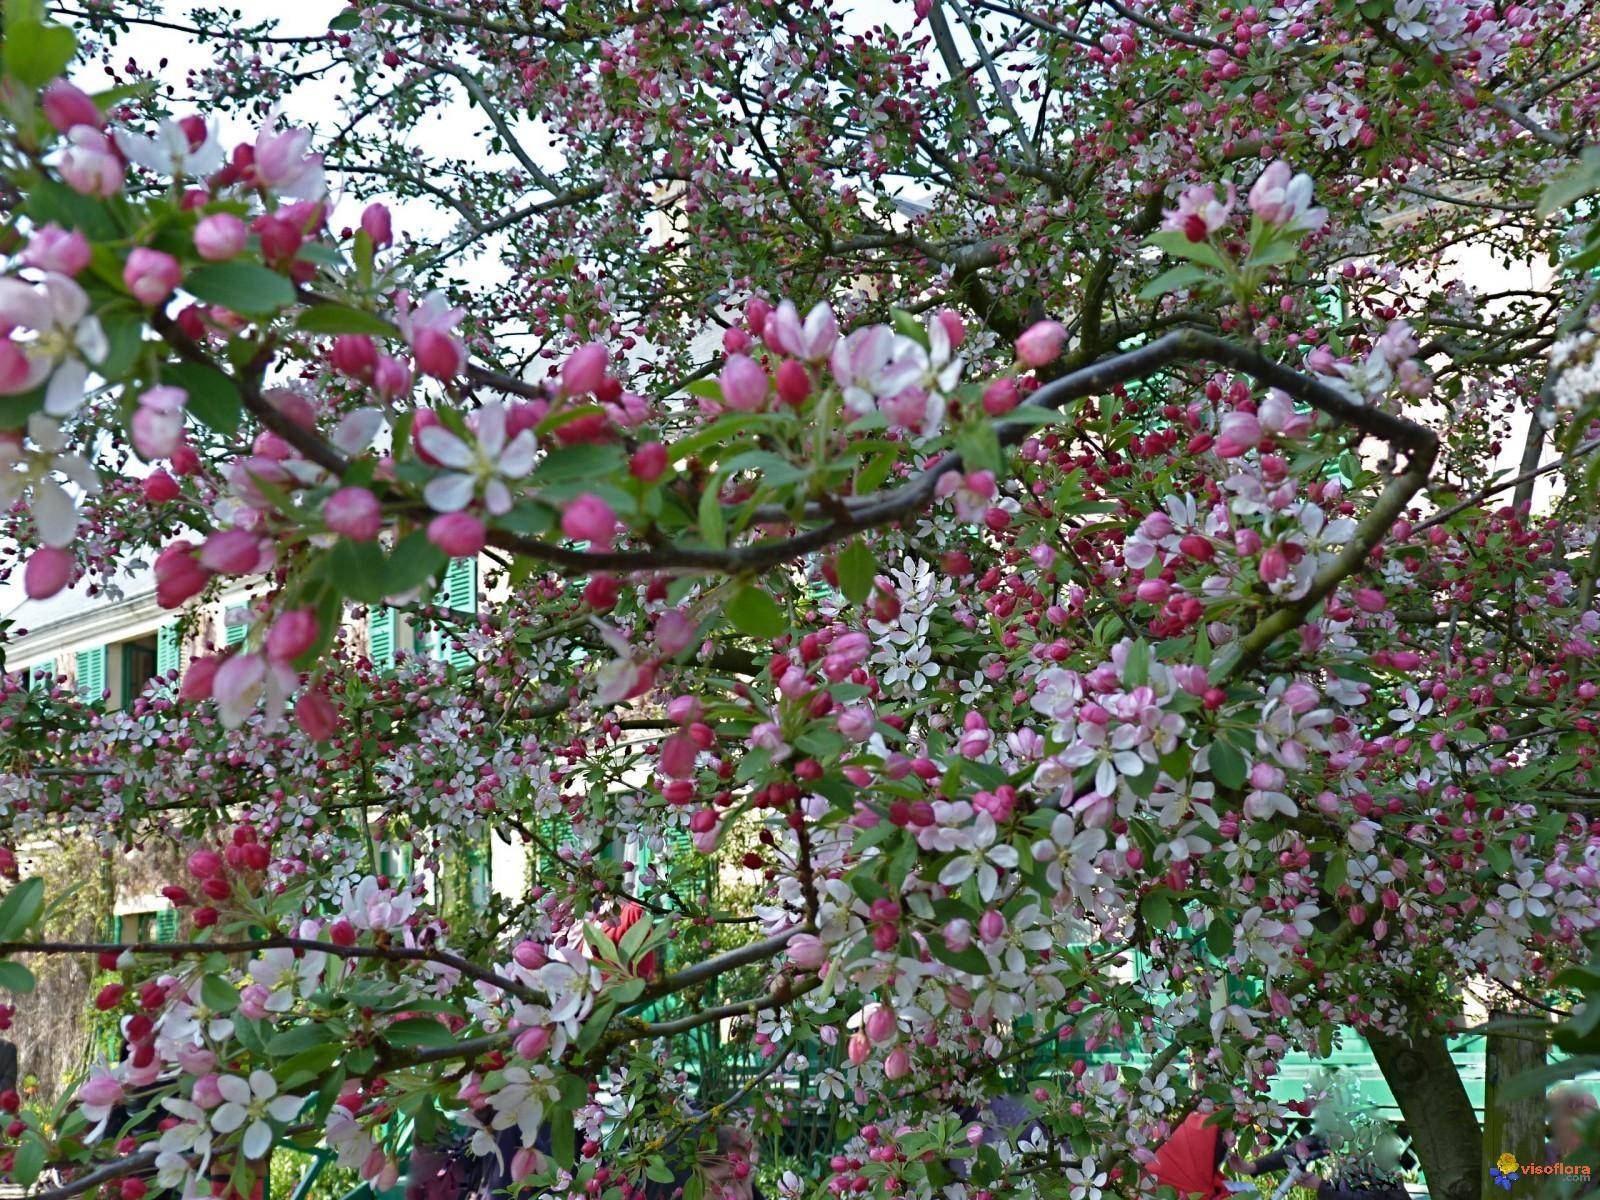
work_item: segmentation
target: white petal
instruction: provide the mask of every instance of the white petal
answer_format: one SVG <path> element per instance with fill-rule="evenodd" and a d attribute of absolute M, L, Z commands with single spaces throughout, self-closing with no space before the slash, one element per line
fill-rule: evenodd
<path fill-rule="evenodd" d="M 241 1144 L 243 1155 L 248 1160 L 256 1160 L 264 1157 L 271 1148 L 272 1134 L 269 1126 L 265 1122 L 255 1121 L 247 1130 Z"/>
<path fill-rule="evenodd" d="M 385 423 L 385 415 L 381 409 L 371 406 L 359 408 L 342 418 L 333 438 L 334 444 L 347 455 L 354 456 L 364 451 L 370 446 Z"/>
<path fill-rule="evenodd" d="M 243 1124 L 248 1114 L 247 1110 L 242 1104 L 229 1102 L 219 1106 L 212 1114 L 211 1121 L 213 1128 L 222 1133 L 232 1132 Z"/>
<path fill-rule="evenodd" d="M 430 507 L 436 512 L 449 513 L 463 510 L 471 501 L 474 494 L 474 481 L 469 475 L 456 473 L 449 473 L 435 477 L 425 486 L 424 495 Z"/>
<path fill-rule="evenodd" d="M 44 407 L 45 412 L 52 416 L 66 416 L 77 410 L 82 404 L 89 368 L 83 363 L 75 359 L 67 359 L 58 367 L 47 386 Z"/>
<path fill-rule="evenodd" d="M 939 881 L 942 885 L 949 887 L 955 886 L 963 882 L 972 875 L 975 865 L 970 855 L 960 855 L 949 862 L 940 872 Z"/>
<path fill-rule="evenodd" d="M 474 455 L 471 448 L 455 434 L 443 426 L 431 425 L 422 430 L 418 437 L 420 447 L 444 466 L 459 469 L 469 468 L 474 463 Z"/>
<path fill-rule="evenodd" d="M 242 1077 L 234 1076 L 223 1076 L 218 1079 L 218 1091 L 228 1103 L 241 1106 L 246 1105 L 250 1102 L 251 1096 L 249 1084 Z"/>
<path fill-rule="evenodd" d="M 71 544 L 77 534 L 78 516 L 74 503 L 60 484 L 53 479 L 45 478 L 35 485 L 30 507 L 40 539 L 47 546 L 65 548 Z"/>
<path fill-rule="evenodd" d="M 268 1104 L 267 1109 L 268 1115 L 277 1121 L 286 1122 L 297 1116 L 304 1102 L 304 1096 L 285 1095 L 277 1097 Z"/>
<path fill-rule="evenodd" d="M 525 429 L 516 436 L 498 458 L 497 468 L 500 473 L 508 478 L 515 479 L 525 475 L 531 470 L 537 450 L 537 443 L 532 431 Z"/>
<path fill-rule="evenodd" d="M 272 1075 L 264 1070 L 256 1069 L 251 1072 L 249 1079 L 250 1088 L 255 1097 L 259 1099 L 266 1099 L 276 1095 L 276 1082 Z"/>

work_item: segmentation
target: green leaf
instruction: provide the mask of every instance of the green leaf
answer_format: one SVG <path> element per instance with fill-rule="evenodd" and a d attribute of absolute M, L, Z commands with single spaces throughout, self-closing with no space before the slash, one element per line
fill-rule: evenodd
<path fill-rule="evenodd" d="M 1211 278 L 1210 273 L 1203 268 L 1193 264 L 1184 264 L 1169 269 L 1144 286 L 1138 293 L 1138 299 L 1147 300 L 1158 298 L 1168 293 Z"/>
<path fill-rule="evenodd" d="M 76 228 L 92 241 L 102 242 L 116 238 L 120 232 L 105 202 L 81 194 L 53 179 L 40 179 L 29 185 L 24 208 L 31 218 L 40 225 L 53 221 L 67 229 Z"/>
<path fill-rule="evenodd" d="M 702 537 L 712 549 L 723 549 L 726 545 L 726 529 L 719 496 L 720 485 L 714 480 L 701 494 L 698 504 L 698 525 Z"/>
<path fill-rule="evenodd" d="M 15 941 L 30 928 L 44 908 L 44 881 L 38 877 L 32 877 L 21 881 L 11 888 L 0 903 L 0 941 Z"/>
<path fill-rule="evenodd" d="M 1218 916 L 1212 920 L 1207 929 L 1206 938 L 1207 946 L 1217 958 L 1223 959 L 1233 952 L 1235 943 L 1233 926 L 1231 920 Z"/>
<path fill-rule="evenodd" d="M 107 355 L 97 366 L 98 373 L 104 378 L 115 379 L 127 373 L 136 360 L 141 349 L 144 324 L 143 318 L 122 312 L 101 314 L 101 321 L 108 343 Z"/>
<path fill-rule="evenodd" d="M 380 603 L 388 593 L 387 582 L 388 565 L 380 545 L 375 542 L 356 542 L 349 539 L 342 539 L 332 547 L 329 558 L 332 579 L 344 594 L 362 603 L 371 604 Z"/>
<path fill-rule="evenodd" d="M 530 476 L 530 480 L 536 487 L 563 483 L 592 482 L 619 469 L 623 460 L 623 452 L 619 447 L 594 443 L 582 443 L 552 450 Z"/>
<path fill-rule="evenodd" d="M 842 592 L 850 602 L 860 604 L 871 592 L 877 571 L 877 563 L 873 553 L 861 538 L 854 538 L 838 557 L 835 565 Z"/>
<path fill-rule="evenodd" d="M 327 1045 L 333 1040 L 333 1035 L 326 1026 L 311 1021 L 290 1028 L 276 1034 L 267 1041 L 266 1048 L 269 1053 L 276 1055 L 295 1056 L 314 1048 Z"/>
<path fill-rule="evenodd" d="M 1217 252 L 1208 242 L 1191 242 L 1184 232 L 1177 230 L 1157 232 L 1147 239 L 1148 244 L 1155 246 L 1172 256 L 1220 269 L 1224 264 Z"/>
<path fill-rule="evenodd" d="M 432 1017 L 416 1017 L 400 1020 L 385 1028 L 382 1033 L 384 1040 L 397 1047 L 445 1048 L 455 1044 L 456 1038 L 444 1024 Z"/>
<path fill-rule="evenodd" d="M 1219 740 L 1211 743 L 1208 757 L 1209 771 L 1215 781 L 1226 788 L 1237 789 L 1245 782 L 1247 772 L 1245 759 L 1241 753 L 1228 743 Z"/>
<path fill-rule="evenodd" d="M 924 325 L 915 315 L 898 308 L 890 308 L 891 321 L 896 332 L 915 341 L 925 349 L 929 347 L 927 330 Z"/>
<path fill-rule="evenodd" d="M 563 1105 L 552 1110 L 550 1114 L 551 1144 L 551 1157 L 562 1169 L 571 1170 L 574 1158 L 575 1131 L 572 1111 Z"/>
<path fill-rule="evenodd" d="M 333 18 L 329 23 L 329 29 L 336 32 L 347 32 L 357 29 L 360 24 L 360 10 L 346 10 Z"/>
<path fill-rule="evenodd" d="M 30 1187 L 38 1178 L 43 1168 L 46 1156 L 46 1147 L 44 1141 L 36 1132 L 29 1130 L 24 1135 L 16 1151 L 12 1171 L 14 1182 L 24 1188 Z"/>
<path fill-rule="evenodd" d="M 4 50 L 5 73 L 30 87 L 39 88 L 59 77 L 76 52 L 77 44 L 72 30 L 64 26 L 43 23 L 33 16 L 20 16 L 16 5 L 7 3 L 5 12 L 7 29 Z"/>
<path fill-rule="evenodd" d="M 1584 152 L 1578 164 L 1554 179 L 1546 186 L 1537 204 L 1536 215 L 1540 218 L 1545 218 L 1587 196 L 1600 190 L 1600 146 L 1590 146 Z"/>
<path fill-rule="evenodd" d="M 308 308 L 300 314 L 295 323 L 297 328 L 306 332 L 333 334 L 365 334 L 390 338 L 399 337 L 399 329 L 386 319 L 359 309 L 336 304 L 319 304 Z"/>
<path fill-rule="evenodd" d="M 754 585 L 745 585 L 724 608 L 724 613 L 736 629 L 751 636 L 764 639 L 775 639 L 788 630 L 788 622 L 778 604 L 767 592 Z"/>
<path fill-rule="evenodd" d="M 187 411 L 217 433 L 230 437 L 238 430 L 242 415 L 242 400 L 238 388 L 230 377 L 207 365 L 179 361 L 163 367 L 164 382 L 182 388 L 188 393 Z"/>
<path fill-rule="evenodd" d="M 7 961 L 0 961 L 0 988 L 13 993 L 24 994 L 30 993 L 35 989 L 36 979 L 29 969 L 18 963 Z"/>
<path fill-rule="evenodd" d="M 1174 912 L 1170 892 L 1164 889 L 1156 889 L 1147 894 L 1141 903 L 1140 907 L 1146 921 L 1155 931 L 1164 931 L 1173 920 Z"/>
<path fill-rule="evenodd" d="M 229 1013 L 239 1006 L 240 998 L 237 989 L 217 976 L 208 974 L 203 977 L 201 983 L 201 999 L 205 1006 L 215 1013 Z"/>
<path fill-rule="evenodd" d="M 412 590 L 444 568 L 448 560 L 445 554 L 429 541 L 424 531 L 416 530 L 400 540 L 386 558 L 382 580 L 386 595 L 396 595 Z"/>
<path fill-rule="evenodd" d="M 999 474 L 1003 465 L 997 431 L 991 423 L 985 422 L 968 426 L 957 435 L 956 448 L 962 459 L 966 471 L 987 470 Z"/>
<path fill-rule="evenodd" d="M 294 303 L 296 298 L 294 286 L 290 279 L 264 266 L 242 262 L 207 265 L 191 271 L 183 280 L 183 288 L 205 303 L 220 305 L 244 316 L 271 314 Z"/>

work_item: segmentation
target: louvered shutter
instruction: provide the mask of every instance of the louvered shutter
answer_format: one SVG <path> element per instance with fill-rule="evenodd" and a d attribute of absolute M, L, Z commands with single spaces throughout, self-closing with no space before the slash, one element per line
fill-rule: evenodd
<path fill-rule="evenodd" d="M 385 668 L 392 665 L 395 657 L 396 629 L 396 611 L 388 607 L 375 607 L 370 609 L 368 617 L 369 655 L 375 666 Z"/>
<path fill-rule="evenodd" d="M 231 610 L 225 617 L 225 641 L 228 646 L 235 646 L 244 642 L 248 635 L 249 627 L 246 621 L 241 619 L 245 614 L 239 610 Z"/>
<path fill-rule="evenodd" d="M 95 704 L 103 702 L 106 685 L 106 647 L 102 645 L 89 650 L 76 652 L 77 693 L 86 703 Z"/>
<path fill-rule="evenodd" d="M 164 677 L 171 672 L 181 670 L 182 662 L 182 647 L 178 622 L 170 622 L 157 631 L 156 666 L 157 674 Z"/>
<path fill-rule="evenodd" d="M 155 918 L 154 940 L 164 943 L 177 941 L 179 920 L 178 913 L 174 907 L 158 911 Z"/>
<path fill-rule="evenodd" d="M 432 601 L 436 606 L 458 613 L 476 614 L 477 608 L 477 561 L 474 557 L 451 560 L 442 584 Z M 452 635 L 458 623 L 446 620 L 432 623 L 432 627 L 420 641 L 420 648 L 432 657 L 448 662 L 450 666 L 463 670 L 470 669 L 475 661 Z"/>

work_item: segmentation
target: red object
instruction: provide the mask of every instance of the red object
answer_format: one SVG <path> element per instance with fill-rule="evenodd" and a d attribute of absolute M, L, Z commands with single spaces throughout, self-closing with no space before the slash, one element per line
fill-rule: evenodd
<path fill-rule="evenodd" d="M 1192 1113 L 1158 1151 L 1148 1170 L 1156 1184 L 1174 1188 L 1186 1200 L 1197 1196 L 1207 1200 L 1219 1200 L 1230 1195 L 1220 1170 L 1220 1160 L 1217 1151 L 1222 1129 L 1206 1121 L 1216 1119 L 1216 1114 Z"/>

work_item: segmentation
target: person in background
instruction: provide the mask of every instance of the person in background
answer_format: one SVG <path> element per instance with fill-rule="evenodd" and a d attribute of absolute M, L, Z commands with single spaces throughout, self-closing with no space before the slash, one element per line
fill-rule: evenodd
<path fill-rule="evenodd" d="M 1594 1095 L 1578 1087 L 1569 1085 L 1553 1089 L 1547 1096 L 1550 1133 L 1545 1156 L 1547 1163 L 1554 1163 L 1578 1153 L 1584 1147 L 1584 1126 L 1600 1109 L 1600 1103 Z"/>

